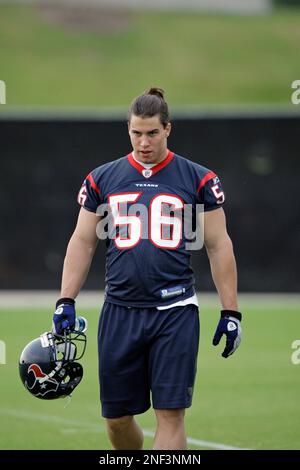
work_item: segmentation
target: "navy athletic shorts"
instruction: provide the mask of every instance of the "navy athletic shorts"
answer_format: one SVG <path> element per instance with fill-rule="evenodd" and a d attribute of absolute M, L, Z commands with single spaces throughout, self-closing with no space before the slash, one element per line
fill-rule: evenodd
<path fill-rule="evenodd" d="M 99 367 L 100 396 L 102 408 L 102 415 L 107 418 L 112 418 L 143 413 L 151 406 L 150 392 L 152 396 L 152 404 L 154 409 L 181 409 L 191 406 L 194 383 L 196 372 L 199 337 L 199 318 L 197 305 L 190 305 L 161 310 L 154 308 L 140 308 L 121 306 L 105 302 L 100 317 L 98 335 Z"/>

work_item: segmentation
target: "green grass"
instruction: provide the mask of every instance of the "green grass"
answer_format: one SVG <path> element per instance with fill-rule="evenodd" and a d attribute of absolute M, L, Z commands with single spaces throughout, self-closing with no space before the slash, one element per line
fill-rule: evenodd
<path fill-rule="evenodd" d="M 201 340 L 197 378 L 192 408 L 187 411 L 186 420 L 187 435 L 194 438 L 243 448 L 260 449 L 300 449 L 299 408 L 300 366 L 291 364 L 291 344 L 296 339 L 300 339 L 300 326 L 299 309 L 292 307 L 282 309 L 275 305 L 262 308 L 246 308 L 243 322 L 244 336 L 240 349 L 227 361 L 220 356 L 222 348 L 210 346 L 218 315 L 216 310 L 205 308 L 201 316 Z M 0 365 L 0 449 L 109 449 L 110 445 L 105 433 L 104 422 L 100 415 L 97 372 L 97 349 L 96 338 L 98 313 L 95 309 L 84 312 L 89 321 L 88 349 L 82 361 L 85 373 L 83 381 L 75 391 L 70 404 L 65 400 L 44 401 L 32 397 L 24 388 L 18 376 L 18 358 L 22 349 L 29 341 L 50 327 L 52 310 L 9 310 L 0 310 L 1 331 L 0 339 L 5 341 L 7 349 L 7 365 Z M 153 411 L 146 412 L 137 419 L 146 430 L 154 430 L 155 422 Z M 146 436 L 145 449 L 151 449 L 152 439 Z M 196 448 L 190 444 L 189 449 Z"/>
<path fill-rule="evenodd" d="M 130 14 L 127 26 L 119 30 L 107 31 L 77 31 L 46 20 L 33 5 L 0 5 L 0 77 L 7 85 L 7 105 L 29 106 L 60 106 L 64 107 L 127 106 L 131 99 L 151 85 L 159 85 L 166 89 L 168 99 L 173 106 L 192 105 L 215 105 L 268 103 L 290 105 L 291 82 L 300 77 L 299 51 L 300 33 L 300 9 L 283 9 L 266 16 L 255 16 L 207 15 L 195 13 L 157 12 L 137 12 Z"/>

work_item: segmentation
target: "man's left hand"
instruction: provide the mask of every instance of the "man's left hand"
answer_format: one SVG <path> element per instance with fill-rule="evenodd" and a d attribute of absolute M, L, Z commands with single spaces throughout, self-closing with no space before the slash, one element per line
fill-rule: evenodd
<path fill-rule="evenodd" d="M 213 344 L 214 346 L 218 345 L 220 341 L 223 334 L 227 335 L 226 336 L 226 345 L 224 350 L 222 356 L 226 358 L 233 354 L 238 347 L 241 341 L 241 321 L 242 317 L 241 313 L 236 311 L 230 310 L 221 310 L 221 317 L 217 326 L 213 340 Z"/>

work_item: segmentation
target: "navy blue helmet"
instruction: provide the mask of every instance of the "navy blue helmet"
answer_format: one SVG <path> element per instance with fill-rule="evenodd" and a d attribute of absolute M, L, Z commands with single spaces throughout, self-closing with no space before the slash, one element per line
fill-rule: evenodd
<path fill-rule="evenodd" d="M 51 332 L 46 332 L 26 345 L 20 356 L 19 365 L 19 371 L 21 379 L 26 389 L 37 398 L 49 400 L 69 396 L 80 382 L 83 376 L 83 367 L 77 361 L 82 358 L 86 348 L 86 335 L 81 332 L 66 332 L 63 336 L 57 335 Z"/>

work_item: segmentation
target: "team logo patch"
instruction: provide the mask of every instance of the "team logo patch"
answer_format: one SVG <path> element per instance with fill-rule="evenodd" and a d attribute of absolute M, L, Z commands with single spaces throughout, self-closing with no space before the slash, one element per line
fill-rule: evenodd
<path fill-rule="evenodd" d="M 147 178 L 151 177 L 151 176 L 153 172 L 151 169 L 145 169 L 141 171 L 143 172 L 142 173 L 145 178 Z"/>
<path fill-rule="evenodd" d="M 62 314 L 63 312 L 63 307 L 61 307 L 63 306 L 59 307 L 55 310 L 55 314 L 58 315 Z"/>
<path fill-rule="evenodd" d="M 41 368 L 38 364 L 31 364 L 29 367 L 27 373 L 31 372 L 30 385 L 26 380 L 25 384 L 28 389 L 36 396 L 44 396 L 48 393 L 52 391 L 57 391 L 59 384 L 55 379 L 47 377 L 47 374 L 44 373 Z"/>
<path fill-rule="evenodd" d="M 237 329 L 237 327 L 235 323 L 231 321 L 230 321 L 227 326 L 227 330 L 229 331 L 233 331 Z"/>

